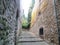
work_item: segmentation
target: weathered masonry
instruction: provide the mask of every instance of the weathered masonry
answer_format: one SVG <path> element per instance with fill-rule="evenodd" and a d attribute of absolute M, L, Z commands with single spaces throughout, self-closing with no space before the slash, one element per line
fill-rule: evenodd
<path fill-rule="evenodd" d="M 41 2 L 39 3 L 39 7 L 38 7 L 39 9 L 38 12 L 37 12 L 38 14 L 37 14 L 35 19 L 37 20 L 34 22 L 34 25 L 30 29 L 31 32 L 34 32 L 37 36 L 40 36 L 43 37 L 44 40 L 49 43 L 53 43 L 54 45 L 59 45 L 60 42 L 60 0 L 39 0 Z M 41 33 L 40 33 L 41 31 L 40 30 L 42 30 L 41 27 L 43 27 L 43 31 L 42 31 L 43 35 L 40 35 Z M 40 31 L 40 32 L 39 31 Z"/>
<path fill-rule="evenodd" d="M 0 0 L 0 45 L 15 45 L 16 43 L 16 33 L 18 36 L 17 31 L 18 29 L 21 30 L 17 27 L 20 26 L 21 27 L 19 23 L 19 25 L 16 23 L 20 22 L 20 18 L 19 11 L 20 13 L 19 4 L 19 0 Z"/>
<path fill-rule="evenodd" d="M 55 6 L 56 16 L 57 20 L 58 32 L 58 37 L 59 45 L 60 45 L 60 0 L 55 0 Z"/>

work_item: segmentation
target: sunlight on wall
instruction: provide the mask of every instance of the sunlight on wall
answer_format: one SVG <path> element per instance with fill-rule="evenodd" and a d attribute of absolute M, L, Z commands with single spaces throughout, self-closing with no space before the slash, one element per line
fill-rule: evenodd
<path fill-rule="evenodd" d="M 48 4 L 48 0 L 43 0 L 41 3 L 40 8 L 40 12 L 43 12 L 44 11 Z"/>
<path fill-rule="evenodd" d="M 39 0 L 35 0 L 35 4 L 32 12 L 31 19 L 31 28 L 33 26 L 37 19 L 38 12 L 43 12 L 47 6 L 48 4 L 48 0 L 42 0 L 40 3 Z M 40 5 L 39 6 L 39 4 L 40 4 Z"/>
<path fill-rule="evenodd" d="M 35 4 L 31 15 L 31 27 L 32 27 L 36 20 L 39 10 L 38 6 L 39 8 L 39 0 L 35 0 Z"/>

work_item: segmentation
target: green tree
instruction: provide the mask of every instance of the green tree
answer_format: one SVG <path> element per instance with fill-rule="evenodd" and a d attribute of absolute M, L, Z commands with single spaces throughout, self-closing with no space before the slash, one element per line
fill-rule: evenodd
<path fill-rule="evenodd" d="M 28 27 L 28 23 L 27 19 L 23 13 L 22 20 L 22 28 L 27 28 Z"/>
<path fill-rule="evenodd" d="M 32 0 L 32 4 L 30 6 L 28 13 L 28 27 L 30 27 L 31 18 L 31 14 L 34 6 L 35 0 Z"/>

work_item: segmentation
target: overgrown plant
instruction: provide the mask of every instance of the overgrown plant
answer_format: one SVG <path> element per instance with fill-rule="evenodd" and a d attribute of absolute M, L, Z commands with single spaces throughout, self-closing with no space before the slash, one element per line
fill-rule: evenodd
<path fill-rule="evenodd" d="M 1 45 L 6 45 L 4 44 L 8 41 L 6 40 L 8 37 L 8 35 L 9 31 L 8 33 L 9 29 L 9 26 L 6 24 L 7 20 L 5 18 L 1 17 L 0 18 L 0 41 L 2 42 Z"/>

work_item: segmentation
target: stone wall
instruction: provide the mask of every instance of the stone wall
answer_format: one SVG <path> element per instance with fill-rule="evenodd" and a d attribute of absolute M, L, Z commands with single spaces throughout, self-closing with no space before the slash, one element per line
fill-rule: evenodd
<path fill-rule="evenodd" d="M 2 21 L 5 21 L 4 23 L 1 23 L 1 21 L 0 22 L 1 25 L 0 25 L 0 30 L 4 30 L 4 33 L 2 33 L 3 31 L 1 31 L 1 34 L 3 34 L 5 37 L 3 37 L 0 35 L 0 41 L 2 41 L 0 42 L 0 45 L 15 45 L 16 44 L 15 38 L 16 39 L 16 33 L 17 33 L 17 29 L 19 28 L 17 26 L 19 25 L 17 23 L 18 23 L 18 19 L 19 17 L 18 16 L 17 10 L 19 10 L 19 5 L 18 5 L 19 0 L 0 0 L 0 17 L 1 17 Z M 4 28 L 4 25 L 3 24 L 5 23 L 6 25 L 5 26 L 8 26 L 8 28 L 6 28 L 6 27 Z M 19 19 L 19 20 L 21 20 Z M 1 26 L 2 25 L 2 26 Z M 3 28 L 2 27 L 3 27 Z M 5 31 L 6 30 L 6 31 Z M 2 42 L 2 43 L 1 43 Z"/>
<path fill-rule="evenodd" d="M 58 38 L 59 42 L 59 45 L 60 45 L 60 0 L 55 0 L 55 4 L 56 14 L 57 21 L 58 31 L 58 36 L 59 40 Z"/>
<path fill-rule="evenodd" d="M 58 34 L 57 21 L 56 17 L 54 4 L 54 0 L 46 0 L 46 4 L 47 3 L 45 6 L 45 0 L 43 0 L 41 4 L 40 3 L 40 7 L 42 5 L 41 9 L 39 6 L 41 14 L 37 16 L 37 18 L 36 22 L 35 22 L 33 27 L 31 27 L 30 31 L 33 32 L 38 36 L 39 36 L 39 30 L 42 26 L 44 30 L 43 32 L 44 32 L 43 36 L 44 40 L 50 43 L 55 43 L 53 44 L 58 45 Z M 44 5 L 43 3 L 44 1 Z"/>

